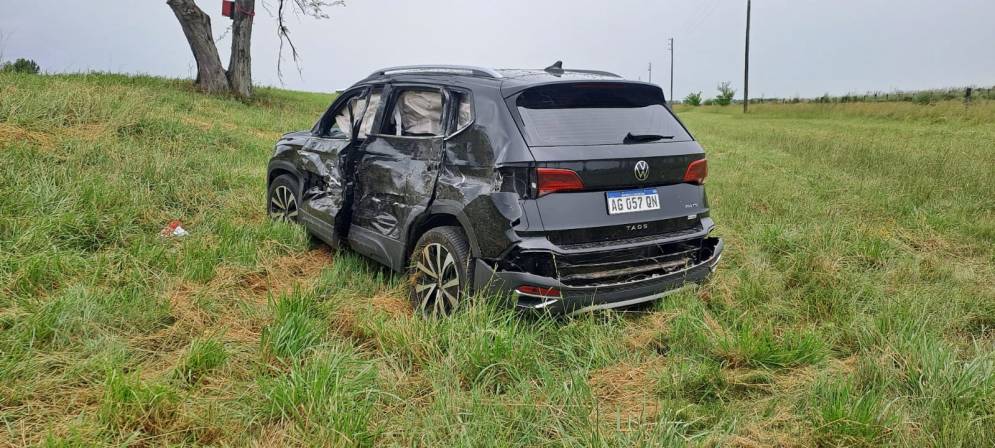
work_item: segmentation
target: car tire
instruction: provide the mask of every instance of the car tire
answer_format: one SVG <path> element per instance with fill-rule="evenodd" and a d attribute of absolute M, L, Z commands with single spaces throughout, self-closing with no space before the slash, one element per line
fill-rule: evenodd
<path fill-rule="evenodd" d="M 299 221 L 300 190 L 297 180 L 291 175 L 284 174 L 277 177 L 270 184 L 267 194 L 267 211 L 270 218 L 276 221 L 291 222 L 295 223 Z"/>
<path fill-rule="evenodd" d="M 472 274 L 471 267 L 472 260 L 469 245 L 460 227 L 446 226 L 431 229 L 422 235 L 409 257 L 409 297 L 417 311 L 427 316 L 443 316 L 448 315 L 459 309 L 466 297 L 470 296 Z"/>

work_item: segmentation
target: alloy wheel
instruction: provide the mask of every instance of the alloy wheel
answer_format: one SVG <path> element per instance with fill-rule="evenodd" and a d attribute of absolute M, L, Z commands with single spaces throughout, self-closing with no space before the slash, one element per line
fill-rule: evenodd
<path fill-rule="evenodd" d="M 271 218 L 275 220 L 286 222 L 294 221 L 298 215 L 298 207 L 294 193 L 287 186 L 279 185 L 274 189 L 272 194 L 269 213 Z"/>
<path fill-rule="evenodd" d="M 425 246 L 418 255 L 414 277 L 414 289 L 418 307 L 424 314 L 446 315 L 457 308 L 460 289 L 460 283 L 457 264 L 453 255 L 441 244 L 432 243 Z"/>

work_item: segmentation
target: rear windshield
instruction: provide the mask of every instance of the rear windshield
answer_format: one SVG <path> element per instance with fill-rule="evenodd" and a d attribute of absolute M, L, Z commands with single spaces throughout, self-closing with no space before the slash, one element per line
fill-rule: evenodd
<path fill-rule="evenodd" d="M 530 146 L 571 146 L 629 144 L 652 142 L 687 141 L 692 138 L 666 107 L 662 91 L 659 87 L 639 84 L 613 83 L 571 83 L 535 87 L 524 91 L 516 98 L 516 106 L 524 125 L 523 131 Z"/>

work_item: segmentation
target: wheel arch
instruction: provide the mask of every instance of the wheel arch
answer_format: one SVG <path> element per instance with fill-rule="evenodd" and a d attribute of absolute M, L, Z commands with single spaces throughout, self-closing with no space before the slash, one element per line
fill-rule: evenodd
<path fill-rule="evenodd" d="M 303 179 L 299 172 L 293 164 L 287 161 L 275 160 L 269 164 L 267 176 L 267 187 L 278 177 L 285 174 L 293 176 L 297 181 L 299 185 L 303 185 Z"/>
<path fill-rule="evenodd" d="M 479 248 L 474 233 L 467 217 L 457 207 L 447 204 L 434 204 L 431 208 L 415 219 L 408 229 L 405 245 L 404 259 L 407 260 L 419 239 L 425 233 L 434 228 L 448 226 L 458 227 L 463 231 L 470 249 L 471 256 L 475 258 L 480 256 Z"/>

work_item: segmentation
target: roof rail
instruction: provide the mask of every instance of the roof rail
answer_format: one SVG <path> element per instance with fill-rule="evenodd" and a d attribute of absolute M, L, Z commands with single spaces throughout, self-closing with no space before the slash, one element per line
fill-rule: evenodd
<path fill-rule="evenodd" d="M 467 75 L 494 78 L 502 78 L 502 75 L 494 69 L 472 66 L 450 65 L 413 65 L 409 66 L 402 66 L 383 68 L 372 73 L 370 77 L 398 74 L 452 74 Z"/>

